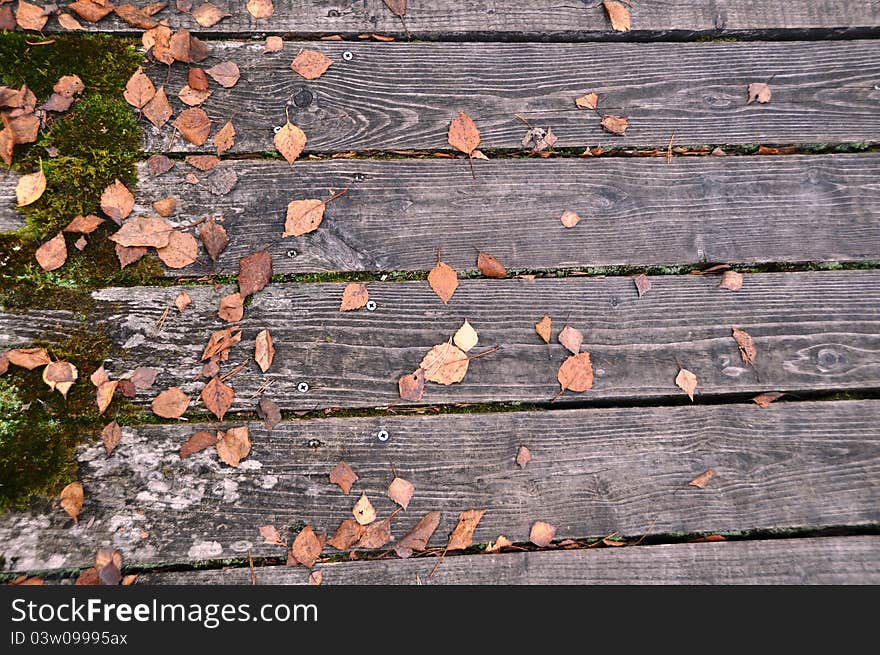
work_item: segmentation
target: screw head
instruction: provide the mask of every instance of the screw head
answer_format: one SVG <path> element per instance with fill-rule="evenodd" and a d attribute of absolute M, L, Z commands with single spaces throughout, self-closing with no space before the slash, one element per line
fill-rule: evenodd
<path fill-rule="evenodd" d="M 377 440 L 384 443 L 391 437 L 388 431 L 384 429 L 380 429 L 376 436 Z"/>
<path fill-rule="evenodd" d="M 277 134 L 283 128 L 280 126 L 274 126 L 273 128 L 273 132 Z"/>
<path fill-rule="evenodd" d="M 297 386 L 297 391 L 300 393 L 305 393 L 309 391 L 309 385 L 305 382 L 300 382 Z"/>
<path fill-rule="evenodd" d="M 346 61 L 351 61 L 353 58 L 353 53 L 347 50 L 342 53 L 342 58 Z"/>
<path fill-rule="evenodd" d="M 285 254 L 289 258 L 294 258 L 298 256 L 298 251 L 291 249 L 292 250 L 287 250 Z"/>
<path fill-rule="evenodd" d="M 375 301 L 371 300 L 369 300 L 366 304 L 365 306 L 368 311 L 374 311 L 377 309 L 377 305 Z"/>

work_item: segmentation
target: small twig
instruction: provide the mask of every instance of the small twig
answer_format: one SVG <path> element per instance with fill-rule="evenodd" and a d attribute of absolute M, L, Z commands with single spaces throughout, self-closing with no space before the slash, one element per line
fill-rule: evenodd
<path fill-rule="evenodd" d="M 254 586 L 256 585 L 256 578 L 254 565 L 253 560 L 250 549 L 248 551 L 249 565 L 250 569 L 251 585 Z"/>
<path fill-rule="evenodd" d="M 330 197 L 325 200 L 321 201 L 325 205 L 341 197 L 346 194 L 349 190 L 349 188 L 345 188 L 330 196 Z"/>
<path fill-rule="evenodd" d="M 472 175 L 472 178 L 475 179 L 475 172 L 473 162 L 473 151 L 469 154 L 468 158 Z"/>
<path fill-rule="evenodd" d="M 389 462 L 389 465 L 393 476 L 396 478 L 398 477 L 393 462 Z"/>
<path fill-rule="evenodd" d="M 176 227 L 173 229 L 181 231 L 195 227 L 205 222 L 209 217 L 205 216 L 198 220 L 186 225 Z"/>
<path fill-rule="evenodd" d="M 674 131 L 670 138 L 667 151 L 667 165 L 672 163 L 673 154 L 672 147 L 675 134 Z"/>
<path fill-rule="evenodd" d="M 169 314 L 171 306 L 169 304 L 165 309 L 160 317 L 157 321 L 154 327 L 154 334 L 158 334 L 163 328 Z"/>
<path fill-rule="evenodd" d="M 447 551 L 445 547 L 428 577 L 431 578 L 433 577 L 443 560 Z"/>
<path fill-rule="evenodd" d="M 246 367 L 247 363 L 248 362 L 244 362 L 239 365 L 222 376 L 218 379 L 222 382 L 224 382 L 230 378 L 237 374 Z"/>
<path fill-rule="evenodd" d="M 525 124 L 531 129 L 535 129 L 533 124 L 523 117 L 517 114 L 514 114 L 514 116 Z"/>
<path fill-rule="evenodd" d="M 468 356 L 468 361 L 470 361 L 487 355 L 492 354 L 502 349 L 502 345 L 497 345 L 485 351 L 478 353 L 474 355 Z"/>
<path fill-rule="evenodd" d="M 401 15 L 398 16 L 402 24 L 403 29 L 404 29 L 407 40 L 411 40 L 411 36 L 409 32 L 405 21 L 403 16 Z"/>

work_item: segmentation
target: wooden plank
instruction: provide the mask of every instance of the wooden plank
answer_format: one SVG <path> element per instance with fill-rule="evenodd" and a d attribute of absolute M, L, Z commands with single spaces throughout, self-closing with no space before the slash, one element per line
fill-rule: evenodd
<path fill-rule="evenodd" d="M 385 492 L 392 478 L 389 462 L 416 490 L 407 511 L 396 515 L 391 532 L 399 540 L 429 510 L 443 514 L 431 544 L 442 547 L 463 509 L 488 509 L 475 533 L 475 543 L 487 543 L 502 534 L 516 542 L 527 541 L 531 524 L 541 519 L 557 525 L 556 539 L 594 536 L 708 532 L 870 525 L 880 522 L 880 490 L 874 482 L 880 474 L 880 401 L 776 403 L 765 411 L 752 404 L 706 406 L 296 420 L 280 424 L 269 434 L 259 423 L 249 423 L 253 449 L 237 470 L 220 464 L 213 449 L 179 460 L 178 447 L 199 429 L 217 429 L 217 425 L 153 425 L 124 429 L 121 443 L 109 458 L 100 443 L 83 447 L 78 454 L 86 502 L 76 527 L 59 507 L 0 517 L 0 540 L 7 568 L 18 570 L 78 566 L 91 560 L 97 547 L 112 545 L 123 550 L 129 563 L 181 562 L 256 555 L 284 556 L 284 548 L 263 544 L 257 528 L 271 523 L 289 539 L 307 522 L 319 532 L 336 530 L 363 490 L 383 519 L 396 508 Z M 326 476 L 341 458 L 350 463 L 359 477 L 350 495 L 344 495 Z M 689 481 L 710 467 L 717 473 L 704 490 L 687 485 Z M 519 445 L 528 445 L 534 459 L 522 470 L 513 461 Z M 381 428 L 390 434 L 384 443 L 375 438 Z"/>
<path fill-rule="evenodd" d="M 154 215 L 150 203 L 173 194 L 179 202 L 172 220 L 181 225 L 197 221 L 207 212 L 224 217 L 231 242 L 215 266 L 203 251 L 198 266 L 168 270 L 173 276 L 237 272 L 239 258 L 268 245 L 276 273 L 429 270 L 436 262 L 436 249 L 441 246 L 443 258 L 458 270 L 475 270 L 476 248 L 492 251 L 510 270 L 614 265 L 699 264 L 703 262 L 792 262 L 880 258 L 880 185 L 880 154 L 818 156 L 678 158 L 669 166 L 664 159 L 498 160 L 481 163 L 475 180 L 464 163 L 443 160 L 389 161 L 349 160 L 296 163 L 261 161 L 229 161 L 239 180 L 232 193 L 222 196 L 212 195 L 207 184 L 192 184 L 184 178 L 195 170 L 180 162 L 172 172 L 152 178 L 142 166 L 136 212 Z M 329 206 L 320 229 L 303 237 L 282 239 L 287 205 L 293 199 L 323 197 L 343 187 L 351 190 Z M 565 229 L 558 219 L 566 208 L 578 212 L 583 219 L 576 229 Z M 806 225 L 811 238 L 803 238 Z"/>
<path fill-rule="evenodd" d="M 23 216 L 17 211 L 15 190 L 20 174 L 10 171 L 8 171 L 0 177 L 0 233 L 12 232 L 17 230 L 24 226 Z"/>
<path fill-rule="evenodd" d="M 323 585 L 412 585 L 509 585 L 658 584 L 671 585 L 716 584 L 731 585 L 880 584 L 880 536 L 864 536 L 642 546 L 637 547 L 447 556 L 432 577 L 435 558 L 330 563 L 319 565 Z M 137 584 L 158 585 L 172 584 L 185 585 L 250 585 L 251 581 L 249 568 L 227 568 L 212 570 L 141 574 Z M 273 566 L 255 569 L 257 584 L 308 584 L 309 571 L 301 567 Z"/>
<path fill-rule="evenodd" d="M 542 127 L 550 126 L 558 137 L 557 148 L 648 146 L 666 148 L 673 133 L 677 144 L 714 144 L 875 142 L 880 129 L 875 73 L 880 66 L 880 44 L 876 41 L 613 44 L 393 43 L 300 42 L 296 46 L 323 51 L 334 62 L 326 73 L 310 83 L 289 69 L 295 49 L 263 55 L 261 42 L 213 42 L 207 66 L 226 59 L 236 62 L 243 76 L 231 90 L 212 84 L 213 94 L 203 105 L 217 129 L 231 119 L 236 129 L 235 153 L 273 151 L 273 127 L 284 125 L 285 109 L 308 136 L 307 152 L 419 149 L 447 149 L 448 124 L 460 109 L 472 115 L 482 135 L 481 149 L 519 148 L 527 130 L 515 113 Z M 630 125 L 625 138 L 604 131 L 595 112 L 577 109 L 574 99 L 589 91 L 599 92 L 602 112 L 628 116 Z M 210 150 L 211 142 L 199 149 L 184 141 L 169 123 L 160 131 L 145 121 L 144 145 L 148 151 Z M 177 113 L 183 106 L 176 95 L 185 83 L 187 67 L 155 64 L 147 71 L 157 85 L 164 84 Z M 747 104 L 747 86 L 772 79 L 773 98 L 769 104 Z"/>
<path fill-rule="evenodd" d="M 614 33 L 601 3 L 572 3 L 568 5 L 545 0 L 514 3 L 500 3 L 489 0 L 474 0 L 464 3 L 454 2 L 410 3 L 406 15 L 406 27 L 388 11 L 382 0 L 339 1 L 335 0 L 283 0 L 275 2 L 275 13 L 270 19 L 254 20 L 239 0 L 213 0 L 213 4 L 226 10 L 232 16 L 204 29 L 190 17 L 168 9 L 155 15 L 173 26 L 210 34 L 287 34 L 314 36 L 325 34 L 357 35 L 363 33 L 378 33 L 403 38 L 407 32 L 418 39 L 463 39 L 468 38 L 564 40 L 622 40 L 654 38 L 688 38 L 700 35 L 754 37 L 809 35 L 821 37 L 871 34 L 880 22 L 880 12 L 872 2 L 841 2 L 837 0 L 789 0 L 784 5 L 774 0 L 759 0 L 748 2 L 702 2 L 698 0 L 631 5 L 632 29 L 627 33 Z M 130 32 L 134 30 L 112 16 L 94 25 L 83 22 L 86 29 Z M 50 29 L 57 27 L 53 20 Z"/>

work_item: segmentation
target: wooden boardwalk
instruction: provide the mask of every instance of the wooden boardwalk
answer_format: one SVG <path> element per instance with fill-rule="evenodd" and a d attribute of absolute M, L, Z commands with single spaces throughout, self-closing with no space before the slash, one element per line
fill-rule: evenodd
<path fill-rule="evenodd" d="M 118 548 L 140 584 L 250 584 L 253 557 L 259 584 L 306 584 L 316 568 L 326 584 L 880 584 L 880 8 L 880 3 L 808 1 L 634 3 L 631 31 L 613 31 L 601 3 L 413 3 L 402 22 L 379 0 L 352 3 L 276 0 L 274 17 L 257 21 L 236 0 L 212 0 L 232 15 L 206 28 L 170 7 L 153 17 L 203 38 L 209 53 L 199 68 L 235 61 L 242 75 L 231 89 L 214 83 L 203 107 L 215 130 L 232 120 L 236 143 L 209 172 L 188 165 L 185 155 L 215 153 L 213 141 L 194 146 L 168 123 L 158 129 L 145 120 L 133 216 L 155 216 L 154 202 L 175 197 L 168 222 L 197 236 L 203 216 L 221 218 L 230 244 L 213 260 L 199 241 L 197 261 L 138 286 L 98 288 L 83 308 L 0 308 L 0 350 L 64 341 L 88 328 L 106 333 L 112 345 L 103 366 L 114 381 L 143 366 L 158 371 L 154 384 L 133 390 L 130 416 L 111 455 L 97 437 L 76 451 L 85 502 L 77 524 L 53 501 L 0 515 L 2 570 L 68 579 L 93 563 L 97 548 Z M 260 527 L 273 525 L 288 544 L 307 526 L 330 539 L 363 492 L 390 527 L 390 539 L 371 547 L 324 548 L 314 567 L 288 566 L 286 548 L 261 536 Z M 463 380 L 447 386 L 429 382 L 419 399 L 402 399 L 398 380 L 417 369 L 431 346 L 448 342 L 466 319 L 480 335 Z M 235 325 L 242 334 L 214 373 L 235 390 L 224 418 L 218 421 L 200 397 L 206 385 L 204 349 L 213 333 Z M 275 278 L 252 296 L 233 325 L 217 316 L 221 300 L 234 292 L 242 258 L 266 250 Z M 592 389 L 560 393 L 559 368 L 570 354 L 557 340 L 565 325 L 582 330 L 593 371 Z M 223 462 L 213 446 L 182 459 L 179 448 L 194 434 L 247 426 L 251 449 L 236 467 Z M 283 239 L 288 202 L 332 195 L 319 229 Z M 450 122 L 461 109 L 474 119 L 486 158 L 469 161 L 446 142 Z M 188 80 L 188 65 L 146 62 L 144 72 L 167 91 L 175 117 L 188 107 L 176 96 Z M 273 137 L 287 117 L 309 136 L 304 152 L 292 166 L 275 152 Z M 400 560 L 394 546 L 429 512 L 439 512 L 437 528 L 414 558 Z M 468 549 L 439 558 L 465 510 L 485 510 Z M 589 91 L 600 95 L 600 112 L 628 117 L 626 136 L 610 133 L 574 100 Z M 21 227 L 14 194 L 18 173 L 0 178 L 0 233 Z M 333 62 L 322 76 L 308 81 L 289 69 L 300 49 L 318 50 Z M 180 419 L 155 416 L 150 409 L 158 393 L 173 386 L 192 399 Z M 452 299 L 444 304 L 425 277 L 439 259 L 460 278 Z M 528 128 L 518 116 L 559 136 L 547 153 L 531 153 L 521 143 Z M 371 307 L 340 312 L 344 289 L 356 281 L 367 285 Z M 395 475 L 410 481 L 416 490 L 404 512 L 386 493 Z M 276 355 L 265 372 L 254 360 L 254 340 L 269 329 Z M 83 28 L 123 36 L 143 33 L 112 15 Z M 478 251 L 497 256 L 510 275 L 496 280 L 477 271 Z M 359 476 L 349 495 L 328 479 L 341 459 Z M 256 412 L 261 398 L 276 403 L 282 419 L 270 430 Z M 747 88 L 753 82 L 770 82 L 772 100 L 748 104 Z M 551 544 L 538 546 L 530 533 L 537 520 L 555 526 Z M 734 327 L 751 334 L 757 354 L 750 363 L 733 336 Z M 675 381 L 682 367 L 697 376 L 693 403 Z M 155 154 L 171 156 L 174 168 L 157 175 L 145 161 Z M 719 287 L 727 269 L 743 273 L 741 290 Z M 553 319 L 549 345 L 534 330 L 545 314 Z M 266 35 L 285 36 L 282 51 L 263 53 Z M 765 408 L 751 398 L 772 391 L 785 394 Z M 559 222 L 566 209 L 583 219 L 571 229 Z M 634 276 L 645 271 L 652 287 L 640 294 Z M 714 474 L 702 488 L 688 483 L 710 469 Z M 513 543 L 498 552 L 490 546 L 502 534 Z M 524 467 L 514 460 L 524 445 L 532 456 Z M 191 301 L 182 313 L 174 305 L 181 292 Z"/>

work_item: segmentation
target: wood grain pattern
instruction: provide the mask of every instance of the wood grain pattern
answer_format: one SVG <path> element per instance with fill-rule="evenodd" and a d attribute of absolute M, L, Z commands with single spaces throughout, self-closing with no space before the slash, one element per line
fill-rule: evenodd
<path fill-rule="evenodd" d="M 22 216 L 16 206 L 16 198 L 15 189 L 21 174 L 10 171 L 6 171 L 0 178 L 0 233 L 11 232 L 15 231 L 24 226 L 24 221 Z"/>
<path fill-rule="evenodd" d="M 432 578 L 431 572 L 437 560 L 431 558 L 331 563 L 316 566 L 322 571 L 322 585 L 524 585 L 645 584 L 686 585 L 702 584 L 731 585 L 880 584 L 880 537 L 867 536 L 663 545 L 584 550 L 447 556 Z M 176 584 L 250 585 L 251 581 L 249 568 L 141 574 L 137 584 L 155 585 Z M 274 566 L 256 569 L 257 584 L 307 585 L 309 571 L 301 567 Z"/>
<path fill-rule="evenodd" d="M 444 260 L 459 270 L 475 270 L 475 248 L 489 251 L 513 270 L 610 265 L 695 264 L 706 262 L 763 262 L 880 259 L 880 154 L 815 156 L 676 158 L 671 166 L 664 159 L 506 160 L 480 162 L 476 180 L 463 162 L 442 160 L 297 162 L 235 161 L 222 165 L 234 168 L 239 180 L 233 192 L 223 196 L 212 195 L 206 183 L 190 184 L 184 177 L 196 170 L 183 163 L 157 178 L 141 168 L 136 213 L 155 215 L 150 203 L 170 195 L 177 197 L 178 209 L 170 219 L 183 226 L 209 214 L 222 216 L 231 241 L 214 268 L 203 250 L 196 266 L 168 271 L 173 276 L 238 272 L 238 259 L 268 245 L 276 273 L 430 270 L 440 246 Z M 351 191 L 328 206 L 321 228 L 303 237 L 282 239 L 287 204 L 296 198 L 323 197 L 345 186 Z M 575 229 L 565 229 L 558 219 L 565 208 L 575 211 L 584 219 Z"/>
<path fill-rule="evenodd" d="M 742 2 L 687 0 L 663 0 L 631 5 L 632 29 L 629 33 L 614 33 L 601 3 L 579 2 L 563 4 L 546 0 L 513 3 L 488 0 L 470 0 L 466 3 L 410 1 L 406 15 L 406 26 L 411 35 L 420 39 L 511 39 L 622 40 L 656 38 L 687 38 L 706 35 L 751 37 L 765 36 L 812 35 L 821 38 L 869 33 L 880 24 L 880 13 L 875 3 L 832 0 L 789 0 L 783 4 L 773 0 Z M 275 15 L 268 19 L 255 20 L 239 0 L 212 0 L 214 4 L 233 15 L 208 28 L 200 27 L 191 17 L 168 9 L 156 15 L 173 26 L 210 34 L 289 34 L 315 36 L 326 34 L 357 35 L 363 33 L 379 33 L 403 38 L 406 33 L 400 21 L 389 12 L 382 0 L 275 0 Z M 97 24 L 82 23 L 86 29 L 129 32 L 133 29 L 111 16 Z M 58 29 L 53 20 L 48 29 Z"/>
<path fill-rule="evenodd" d="M 322 51 L 334 62 L 323 76 L 309 83 L 289 69 L 295 48 L 264 55 L 262 43 L 212 42 L 208 66 L 225 59 L 237 62 L 243 77 L 231 90 L 212 85 L 214 93 L 203 105 L 217 129 L 231 119 L 237 131 L 234 153 L 272 151 L 273 128 L 284 124 L 286 110 L 308 136 L 307 152 L 413 149 L 447 149 L 448 124 L 459 109 L 472 115 L 481 133 L 483 149 L 520 148 L 527 129 L 514 115 L 519 114 L 540 127 L 550 126 L 559 138 L 556 148 L 595 146 L 651 146 L 665 149 L 674 133 L 676 144 L 822 143 L 876 141 L 880 128 L 876 71 L 880 65 L 880 45 L 878 41 L 620 44 L 301 43 L 296 46 Z M 599 92 L 601 112 L 628 116 L 630 125 L 625 138 L 604 131 L 595 112 L 577 109 L 574 99 L 589 91 Z M 200 149 L 184 141 L 169 123 L 161 131 L 144 121 L 144 147 L 149 151 L 210 150 L 210 142 Z M 148 73 L 157 84 L 165 84 L 176 113 L 183 107 L 176 95 L 185 83 L 186 66 L 150 65 Z M 748 84 L 772 79 L 773 98 L 769 104 L 746 104 Z"/>
<path fill-rule="evenodd" d="M 705 406 L 298 420 L 280 424 L 269 434 L 260 424 L 250 423 L 252 451 L 237 470 L 221 464 L 212 448 L 180 461 L 177 449 L 197 430 L 219 426 L 178 424 L 124 428 L 121 442 L 109 458 L 100 443 L 83 447 L 78 455 L 86 499 L 78 527 L 57 507 L 38 512 L 8 514 L 0 519 L 0 540 L 7 567 L 16 570 L 82 565 L 93 559 L 95 547 L 112 545 L 123 550 L 129 563 L 178 562 L 253 555 L 283 555 L 284 548 L 262 544 L 257 528 L 270 523 L 290 539 L 308 522 L 317 532 L 334 531 L 364 490 L 382 519 L 396 508 L 385 492 L 392 477 L 389 461 L 416 489 L 407 511 L 394 518 L 392 533 L 399 540 L 427 511 L 440 511 L 443 518 L 431 544 L 442 547 L 463 509 L 488 509 L 475 533 L 475 543 L 487 543 L 502 534 L 516 542 L 527 541 L 531 523 L 540 519 L 557 525 L 556 539 L 591 536 L 740 531 L 762 529 L 870 525 L 880 521 L 880 491 L 874 482 L 880 474 L 880 401 L 777 403 L 764 411 L 752 404 Z M 328 474 L 341 458 L 350 463 L 359 477 L 349 496 L 329 482 Z M 705 490 L 687 486 L 689 481 L 710 467 L 717 473 Z M 524 470 L 513 462 L 519 445 L 526 444 L 534 457 Z M 379 428 L 390 433 L 386 442 L 376 440 Z"/>

